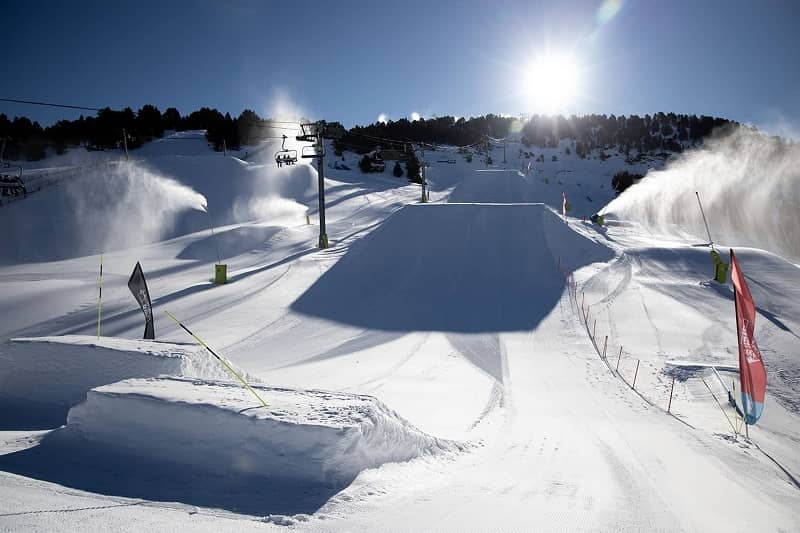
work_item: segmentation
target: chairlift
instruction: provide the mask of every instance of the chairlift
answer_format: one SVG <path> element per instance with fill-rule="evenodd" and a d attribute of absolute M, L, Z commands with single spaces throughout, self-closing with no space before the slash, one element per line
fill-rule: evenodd
<path fill-rule="evenodd" d="M 295 164 L 298 160 L 297 151 L 293 149 L 285 149 L 285 142 L 288 136 L 283 135 L 282 145 L 281 149 L 275 155 L 275 161 L 279 167 L 285 165 L 291 165 Z"/>
<path fill-rule="evenodd" d="M 320 130 L 321 123 L 306 123 L 300 125 L 302 131 L 302 135 L 295 136 L 297 141 L 306 142 L 317 142 L 317 135 Z"/>
<path fill-rule="evenodd" d="M 301 150 L 301 158 L 317 158 L 323 155 L 315 144 L 312 146 L 303 146 Z"/>
<path fill-rule="evenodd" d="M 27 190 L 21 178 L 23 170 L 23 167 L 19 165 L 13 165 L 8 162 L 0 162 L 0 196 L 7 197 L 26 196 Z"/>

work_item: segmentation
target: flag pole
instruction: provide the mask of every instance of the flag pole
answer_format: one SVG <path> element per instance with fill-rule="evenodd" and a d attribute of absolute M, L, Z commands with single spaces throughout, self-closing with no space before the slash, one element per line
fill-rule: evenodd
<path fill-rule="evenodd" d="M 734 285 L 734 294 L 735 314 L 735 318 L 737 330 L 737 346 L 739 349 L 739 359 L 740 381 L 743 379 L 742 373 L 741 350 L 741 334 L 739 321 L 738 302 L 735 283 Z M 747 416 L 743 409 L 747 409 L 744 403 L 744 395 L 742 395 L 743 407 L 742 415 L 745 425 L 746 438 L 749 442 L 749 431 L 748 427 Z M 734 251 L 731 247 L 730 251 L 731 263 L 737 265 L 739 263 L 734 263 L 735 259 Z M 744 391 L 744 385 L 740 383 L 741 390 Z M 739 272 L 738 267 L 737 268 L 737 272 Z M 698 200 L 699 202 L 699 195 Z"/>
<path fill-rule="evenodd" d="M 98 305 L 97 330 L 97 338 L 100 339 L 101 331 L 101 317 L 102 295 L 102 290 L 103 268 L 103 254 L 101 251 L 100 258 L 99 286 Z"/>

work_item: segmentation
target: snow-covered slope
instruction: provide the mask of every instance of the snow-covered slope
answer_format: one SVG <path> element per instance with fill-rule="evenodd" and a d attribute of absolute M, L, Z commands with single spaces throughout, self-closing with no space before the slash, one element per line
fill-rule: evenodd
<path fill-rule="evenodd" d="M 542 204 L 513 204 L 499 205 L 450 203 L 406 206 L 355 245 L 306 292 L 291 305 L 298 312 L 371 330 L 398 331 L 439 331 L 469 333 L 532 330 L 559 299 L 563 288 L 563 277 L 557 266 L 561 259 L 577 268 L 594 261 L 612 258 L 607 248 L 564 228 L 564 223 Z M 550 248 L 550 242 L 557 243 L 563 258 Z"/>
<path fill-rule="evenodd" d="M 138 165 L 205 196 L 218 230 L 215 244 L 202 211 L 172 210 L 159 194 L 147 197 L 165 210 L 164 224 L 145 241 L 112 245 L 104 256 L 103 334 L 136 340 L 141 333 L 141 314 L 124 285 L 136 261 L 142 261 L 150 287 L 159 339 L 175 343 L 190 339 L 162 313 L 172 311 L 220 353 L 292 404 L 268 421 L 247 403 L 246 391 L 205 381 L 161 379 L 115 383 L 90 393 L 90 401 L 74 409 L 73 425 L 99 437 L 92 446 L 64 454 L 71 429 L 44 434 L 25 430 L 25 406 L 0 435 L 0 510 L 12 528 L 79 529 L 247 529 L 285 524 L 312 531 L 439 530 L 664 531 L 793 530 L 800 521 L 800 491 L 794 484 L 800 438 L 796 297 L 800 268 L 760 250 L 742 250 L 740 257 L 759 309 L 757 334 L 769 371 L 770 389 L 763 421 L 750 428 L 751 443 L 733 435 L 724 389 L 706 365 L 735 366 L 736 340 L 729 286 L 712 284 L 709 251 L 681 233 L 655 235 L 634 221 L 616 221 L 602 228 L 581 222 L 611 199 L 610 178 L 618 170 L 646 171 L 648 163 L 627 167 L 622 157 L 580 159 L 560 148 L 530 149 L 545 161 L 520 156 L 516 144 L 493 149 L 491 167 L 444 147 L 427 155 L 432 205 L 418 205 L 420 187 L 390 176 L 326 168 L 326 210 L 331 249 L 316 250 L 315 169 L 305 164 L 280 170 L 207 150 L 200 138 L 149 144 L 134 153 Z M 93 334 L 96 329 L 98 256 L 63 249 L 73 240 L 89 239 L 86 228 L 69 235 L 54 222 L 29 234 L 43 252 L 7 252 L 0 274 L 0 337 Z M 401 448 L 414 454 L 367 462 L 355 449 L 330 449 L 327 437 L 306 449 L 293 439 L 280 463 L 259 454 L 276 433 L 258 429 L 294 412 L 336 417 L 339 394 L 370 412 L 393 413 L 420 430 Z M 285 472 L 324 470 L 304 461 L 313 452 L 339 466 L 357 458 L 344 483 L 302 487 L 273 477 L 220 475 L 215 446 L 245 449 L 241 454 L 220 452 L 221 463 L 279 465 Z M 55 187 L 0 209 L 5 223 L 33 220 L 37 209 L 69 221 L 70 211 Z M 218 287 L 209 282 L 218 245 L 229 270 L 229 284 Z M 155 444 L 159 441 L 186 459 L 203 449 L 204 466 L 194 473 Z M 470 443 L 462 449 L 410 458 L 451 440 Z M 559 217 L 562 191 L 574 208 L 566 222 Z M 666 413 L 672 376 L 677 377 L 670 417 Z M 183 420 L 189 420 L 189 443 L 179 441 Z M 345 152 L 344 163 L 357 170 L 358 155 Z M 368 440 L 370 450 L 398 451 Z M 124 212 L 125 204 L 112 203 L 108 213 Z M 124 492 L 116 476 L 131 481 Z M 86 469 L 93 462 L 115 468 Z M 708 390 L 723 402 L 724 415 Z M 736 375 L 720 370 L 726 383 Z"/>

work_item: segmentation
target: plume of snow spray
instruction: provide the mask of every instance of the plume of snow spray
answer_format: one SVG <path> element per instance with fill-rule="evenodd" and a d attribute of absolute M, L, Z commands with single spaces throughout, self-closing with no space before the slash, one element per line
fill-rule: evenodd
<path fill-rule="evenodd" d="M 267 106 L 267 112 L 269 117 L 275 120 L 300 121 L 308 116 L 301 107 L 292 99 L 287 91 L 282 89 L 276 89 L 271 100 Z"/>
<path fill-rule="evenodd" d="M 207 201 L 204 196 L 189 187 L 133 162 L 125 162 L 93 171 L 83 179 L 72 183 L 66 190 L 72 204 L 78 225 L 80 237 L 102 245 L 101 249 L 119 249 L 156 241 L 173 229 L 177 215 L 182 211 L 190 209 L 206 211 Z"/>
<path fill-rule="evenodd" d="M 299 164 L 277 169 L 271 164 L 253 169 L 254 177 L 249 193 L 237 199 L 233 207 L 234 218 L 241 222 L 258 220 L 272 224 L 296 224 L 304 219 L 308 207 L 297 201 L 307 202 L 315 191 L 316 175 L 312 167 L 306 164 Z"/>
<path fill-rule="evenodd" d="M 239 220 L 259 220 L 273 224 L 278 224 L 285 223 L 289 225 L 295 225 L 302 221 L 307 211 L 307 207 L 293 200 L 276 196 L 261 197 L 253 198 L 245 202 L 237 202 L 234 207 L 234 212 Z"/>
<path fill-rule="evenodd" d="M 770 137 L 746 127 L 741 127 L 724 136 L 710 139 L 702 148 L 691 151 L 661 171 L 650 171 L 644 178 L 606 206 L 600 213 L 618 219 L 633 220 L 664 233 L 684 232 L 704 238 L 705 230 L 694 192 L 699 192 L 710 224 L 713 239 L 727 245 L 749 246 L 766 249 L 795 259 L 800 258 L 800 144 L 788 142 L 776 137 Z"/>

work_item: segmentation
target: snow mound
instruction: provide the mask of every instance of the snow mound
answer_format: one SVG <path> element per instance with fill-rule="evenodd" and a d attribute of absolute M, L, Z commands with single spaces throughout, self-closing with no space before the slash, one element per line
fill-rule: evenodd
<path fill-rule="evenodd" d="M 415 428 L 373 397 L 321 391 L 255 387 L 269 407 L 262 407 L 249 392 L 238 384 L 181 378 L 128 379 L 90 390 L 85 401 L 70 410 L 64 436 L 69 439 L 77 438 L 86 445 L 112 449 L 118 453 L 147 458 L 161 464 L 183 465 L 197 471 L 215 475 L 260 476 L 313 483 L 349 483 L 360 471 L 389 462 L 403 462 L 423 455 L 459 449 L 459 445 L 429 436 Z"/>
<path fill-rule="evenodd" d="M 448 204 L 410 205 L 402 208 L 375 230 L 352 246 L 347 253 L 292 305 L 293 311 L 359 327 L 388 331 L 443 331 L 469 333 L 532 330 L 559 301 L 564 288 L 563 268 L 576 269 L 595 261 L 605 261 L 614 256 L 610 249 L 574 230 L 543 204 Z"/>
<path fill-rule="evenodd" d="M 216 156 L 220 155 L 211 148 L 207 139 L 205 130 L 188 130 L 182 131 L 165 132 L 165 136 L 146 143 L 139 148 L 130 151 L 135 157 L 144 156 L 174 155 L 189 156 Z"/>
<path fill-rule="evenodd" d="M 571 161 L 562 163 L 557 162 L 547 165 L 546 169 L 539 165 L 536 170 L 529 173 L 508 169 L 484 169 L 465 173 L 463 178 L 453 189 L 447 198 L 448 203 L 466 203 L 470 202 L 493 203 L 543 203 L 560 212 L 563 192 L 571 206 L 570 215 L 578 218 L 589 217 L 614 198 L 614 191 L 610 187 L 612 167 L 605 168 L 594 166 L 587 168 L 582 164 Z"/>
<path fill-rule="evenodd" d="M 448 198 L 449 203 L 479 202 L 488 203 L 521 203 L 532 202 L 537 195 L 534 194 L 535 180 L 527 179 L 517 171 L 495 170 L 493 171 L 482 171 L 469 173 L 463 181 L 456 186 Z"/>
<path fill-rule="evenodd" d="M 154 341 L 77 336 L 22 338 L 14 339 L 0 346 L 0 412 L 4 413 L 0 420 L 14 417 L 31 424 L 35 419 L 61 425 L 69 408 L 83 400 L 87 391 L 95 387 L 129 378 L 177 375 L 215 379 L 231 379 L 222 366 L 199 346 L 175 344 Z"/>

